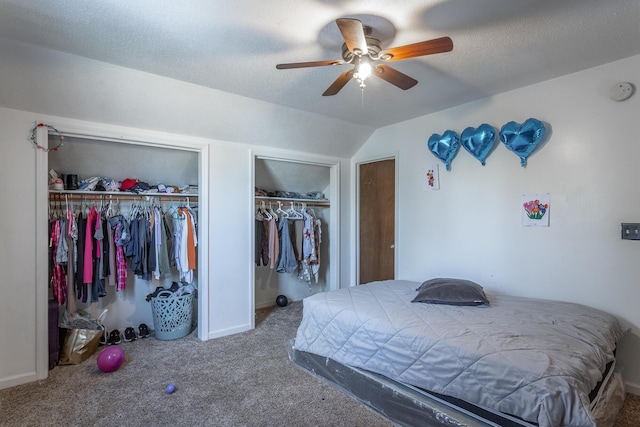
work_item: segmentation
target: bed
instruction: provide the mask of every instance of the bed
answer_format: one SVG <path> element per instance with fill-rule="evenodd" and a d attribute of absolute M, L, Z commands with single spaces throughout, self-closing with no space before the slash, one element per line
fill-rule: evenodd
<path fill-rule="evenodd" d="M 433 408 L 439 401 L 466 412 L 485 411 L 514 421 L 514 425 L 538 425 L 542 427 L 603 425 L 596 415 L 596 408 L 608 407 L 609 419 L 613 406 L 601 403 L 609 396 L 618 396 L 619 406 L 624 398 L 623 384 L 619 372 L 615 376 L 615 347 L 625 331 L 614 316 L 596 309 L 573 303 L 489 294 L 488 305 L 456 305 L 412 302 L 421 283 L 401 280 L 389 280 L 314 295 L 304 299 L 303 317 L 292 346 L 292 359 L 308 369 L 327 377 L 358 398 L 358 392 L 371 393 L 369 381 L 390 392 L 374 409 L 384 414 L 408 412 L 405 402 L 396 410 L 385 408 L 402 394 L 422 393 L 435 398 L 426 403 L 413 395 L 409 400 L 420 410 L 424 409 L 445 425 L 457 425 L 444 409 Z M 460 425 L 507 425 L 502 420 L 478 424 L 462 421 Z M 355 380 L 355 374 L 364 382 L 353 389 L 348 383 Z M 378 391 L 359 399 L 367 401 L 381 395 Z"/>

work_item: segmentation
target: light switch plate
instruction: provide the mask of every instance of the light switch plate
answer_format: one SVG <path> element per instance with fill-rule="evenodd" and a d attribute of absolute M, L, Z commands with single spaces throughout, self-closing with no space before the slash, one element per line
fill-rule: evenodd
<path fill-rule="evenodd" d="M 640 223 L 621 223 L 622 230 L 621 231 L 622 235 L 622 239 L 627 240 L 640 240 Z"/>

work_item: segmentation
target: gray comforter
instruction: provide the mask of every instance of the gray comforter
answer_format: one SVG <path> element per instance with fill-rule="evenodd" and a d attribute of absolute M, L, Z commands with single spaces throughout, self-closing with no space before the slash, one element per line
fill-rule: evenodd
<path fill-rule="evenodd" d="M 416 303 L 411 303 L 419 283 L 408 281 L 383 281 L 341 290 L 316 294 L 304 300 L 303 318 L 295 339 L 295 349 L 328 357 L 340 363 L 380 373 L 392 379 L 515 415 L 544 427 L 571 426 L 596 426 L 590 411 L 589 393 L 601 379 L 607 363 L 614 359 L 613 351 L 624 332 L 615 317 L 596 309 L 571 303 L 495 295 L 488 295 L 491 305 L 467 307 Z"/>

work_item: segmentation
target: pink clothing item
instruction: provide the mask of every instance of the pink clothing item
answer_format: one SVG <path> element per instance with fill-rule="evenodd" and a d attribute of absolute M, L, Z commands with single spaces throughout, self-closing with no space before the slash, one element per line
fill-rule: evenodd
<path fill-rule="evenodd" d="M 108 235 L 109 253 L 109 268 L 110 274 L 108 277 L 108 284 L 111 286 L 116 286 L 116 248 L 114 238 L 114 231 L 109 226 L 107 230 Z"/>
<path fill-rule="evenodd" d="M 83 283 L 90 284 L 93 282 L 93 232 L 98 214 L 92 206 L 87 214 L 85 240 L 84 259 Z"/>
<path fill-rule="evenodd" d="M 60 221 L 54 221 L 52 224 L 50 240 L 52 252 L 51 250 L 52 257 L 51 261 L 54 265 L 53 273 L 51 279 L 51 283 L 53 294 L 59 304 L 62 305 L 66 303 L 67 291 L 66 274 L 62 265 L 56 262 L 55 256 L 59 242 L 66 230 L 61 230 L 61 226 Z"/>
<path fill-rule="evenodd" d="M 125 258 L 124 254 L 124 250 L 122 246 L 117 246 L 116 251 L 116 257 L 117 279 L 117 284 L 116 291 L 122 291 L 126 288 L 127 272 L 127 267 Z"/>

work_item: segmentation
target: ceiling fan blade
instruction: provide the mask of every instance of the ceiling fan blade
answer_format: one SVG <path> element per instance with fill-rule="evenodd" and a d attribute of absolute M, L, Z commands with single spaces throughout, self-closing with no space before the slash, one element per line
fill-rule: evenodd
<path fill-rule="evenodd" d="M 450 37 L 442 37 L 440 38 L 392 48 L 381 51 L 379 55 L 381 60 L 388 61 L 394 61 L 427 55 L 448 52 L 453 49 L 453 43 Z M 385 58 L 390 55 L 390 58 Z"/>
<path fill-rule="evenodd" d="M 301 68 L 312 67 L 327 66 L 336 65 L 340 65 L 346 63 L 342 60 L 324 60 L 322 61 L 303 62 L 297 63 L 293 63 L 277 64 L 276 67 L 278 69 L 284 69 Z"/>
<path fill-rule="evenodd" d="M 418 81 L 403 73 L 387 65 L 380 64 L 375 67 L 374 75 L 404 90 L 406 90 L 416 85 Z"/>
<path fill-rule="evenodd" d="M 335 21 L 341 32 L 347 47 L 350 51 L 357 55 L 366 54 L 368 50 L 367 44 L 363 27 L 361 21 L 356 19 L 344 18 L 340 18 Z"/>
<path fill-rule="evenodd" d="M 337 94 L 349 81 L 352 77 L 354 72 L 353 70 L 347 70 L 340 75 L 329 87 L 322 95 L 325 96 L 331 96 Z"/>

